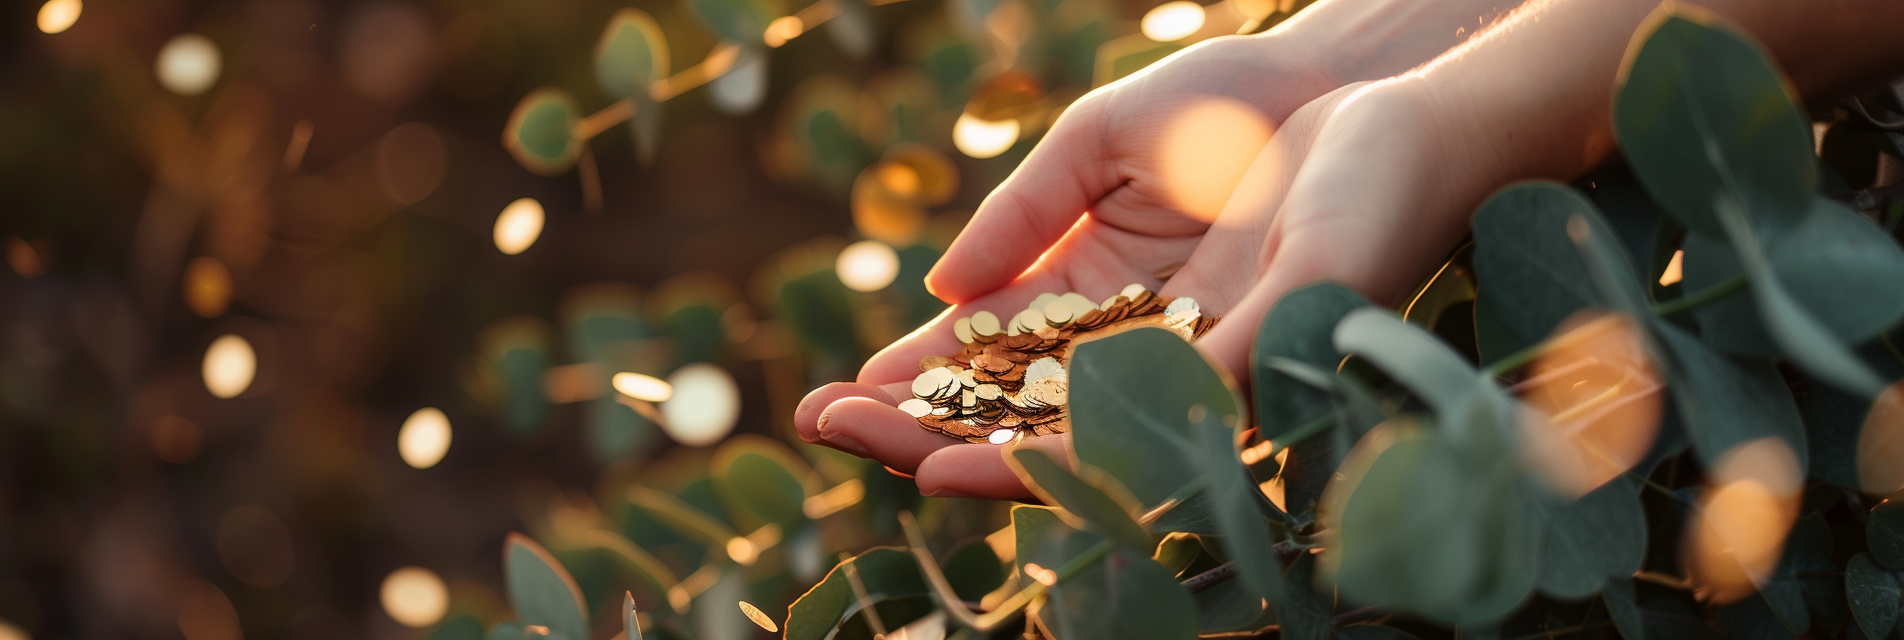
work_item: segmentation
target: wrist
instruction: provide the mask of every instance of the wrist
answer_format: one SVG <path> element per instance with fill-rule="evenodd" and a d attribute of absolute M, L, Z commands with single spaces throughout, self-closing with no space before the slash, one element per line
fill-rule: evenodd
<path fill-rule="evenodd" d="M 1317 74 L 1336 86 L 1391 77 L 1420 66 L 1457 45 L 1520 4 L 1520 0 L 1322 0 L 1273 29 L 1267 34 L 1296 42 L 1302 50 L 1308 51 Z"/>

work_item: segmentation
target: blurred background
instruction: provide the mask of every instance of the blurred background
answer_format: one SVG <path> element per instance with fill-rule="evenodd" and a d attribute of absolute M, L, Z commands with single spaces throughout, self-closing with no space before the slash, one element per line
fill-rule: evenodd
<path fill-rule="evenodd" d="M 1003 523 L 998 505 L 921 501 L 909 481 L 790 437 L 792 408 L 808 388 L 852 377 L 861 359 L 940 310 L 919 280 L 980 201 L 1072 99 L 1199 39 L 1267 27 L 1299 3 L 1111 0 L 826 0 L 814 2 L 626 0 L 57 0 L 11 3 L 0 15 L 0 353 L 0 638 L 420 638 L 454 616 L 503 619 L 500 544 L 512 529 L 559 539 L 565 517 L 615 521 L 690 585 L 709 549 L 644 539 L 620 492 L 638 480 L 721 514 L 706 486 L 717 443 L 754 433 L 747 446 L 796 452 L 812 520 L 851 508 L 861 525 L 813 531 L 810 551 L 855 551 L 896 535 L 895 508 L 919 508 L 936 533 L 981 536 Z M 653 18 L 639 43 L 667 87 L 618 101 L 601 54 L 627 6 Z M 833 561 L 779 562 L 784 580 L 753 590 L 762 609 L 779 612 Z M 551 543 L 598 606 L 626 585 Z M 541 104 L 564 108 L 553 149 L 533 149 Z"/>

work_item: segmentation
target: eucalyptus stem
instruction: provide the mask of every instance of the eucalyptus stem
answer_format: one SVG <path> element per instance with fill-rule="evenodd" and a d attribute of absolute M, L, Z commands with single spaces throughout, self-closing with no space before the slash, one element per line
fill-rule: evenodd
<path fill-rule="evenodd" d="M 1545 349 L 1544 343 L 1536 343 L 1511 354 L 1487 366 L 1487 372 L 1491 375 L 1497 377 L 1502 376 L 1523 366 L 1541 354 Z"/>
<path fill-rule="evenodd" d="M 1310 437 L 1323 432 L 1337 423 L 1336 416 L 1328 414 L 1311 421 L 1287 432 L 1279 437 L 1271 438 L 1272 448 L 1270 456 L 1297 444 Z"/>
<path fill-rule="evenodd" d="M 1748 282 L 1747 278 L 1743 274 L 1688 294 L 1677 299 L 1656 305 L 1655 311 L 1658 315 L 1667 316 L 1685 312 L 1724 297 L 1744 287 Z"/>
<path fill-rule="evenodd" d="M 1654 481 L 1650 478 L 1628 471 L 1623 474 L 1630 478 L 1640 482 L 1645 486 L 1669 498 L 1686 506 L 1690 507 L 1695 506 L 1675 493 L 1670 489 Z"/>

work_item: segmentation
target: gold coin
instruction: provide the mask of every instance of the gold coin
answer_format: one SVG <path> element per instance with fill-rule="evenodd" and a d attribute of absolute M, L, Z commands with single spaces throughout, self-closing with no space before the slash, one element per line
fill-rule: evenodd
<path fill-rule="evenodd" d="M 1000 386 L 996 384 L 978 385 L 974 390 L 974 394 L 979 400 L 992 401 L 998 400 L 1002 397 L 1003 392 Z"/>
<path fill-rule="evenodd" d="M 915 418 L 922 418 L 930 415 L 933 410 L 933 406 L 927 401 L 917 398 L 913 398 L 900 403 L 898 408 Z"/>
<path fill-rule="evenodd" d="M 1000 333 L 1001 329 L 998 318 L 989 311 L 981 311 L 971 316 L 971 326 L 974 336 L 991 336 Z"/>
<path fill-rule="evenodd" d="M 963 317 L 954 322 L 954 333 L 958 340 L 963 343 L 970 343 L 973 339 L 973 330 L 971 317 Z"/>
<path fill-rule="evenodd" d="M 1135 300 L 1137 296 L 1145 292 L 1146 288 L 1141 284 L 1137 283 L 1133 283 L 1128 285 L 1118 294 L 1123 297 Z"/>
<path fill-rule="evenodd" d="M 923 372 L 913 381 L 912 388 L 913 395 L 922 398 L 928 398 L 936 395 L 953 380 L 953 374 L 949 369 L 941 368 L 936 368 Z"/>
<path fill-rule="evenodd" d="M 1055 300 L 1043 309 L 1043 314 L 1048 323 L 1055 326 L 1061 326 L 1068 323 L 1074 319 L 1074 311 L 1066 301 L 1060 300 Z"/>

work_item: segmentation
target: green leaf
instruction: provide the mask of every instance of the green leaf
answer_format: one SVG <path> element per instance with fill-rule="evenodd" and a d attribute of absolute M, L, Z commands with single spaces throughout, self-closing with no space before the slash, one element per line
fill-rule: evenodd
<path fill-rule="evenodd" d="M 1795 401 L 1782 376 L 1770 362 L 1734 360 L 1713 352 L 1696 338 L 1665 322 L 1652 322 L 1652 334 L 1661 350 L 1662 360 L 1669 382 L 1668 388 L 1698 455 L 1704 464 L 1715 465 L 1719 457 L 1740 443 L 1764 437 L 1784 438 L 1803 467 L 1808 461 L 1807 441 Z"/>
<path fill-rule="evenodd" d="M 1136 520 L 1134 500 L 1113 480 L 1087 467 L 1081 468 L 1081 474 L 1096 476 L 1090 480 L 1071 473 L 1041 451 L 1027 447 L 1010 450 L 1011 460 L 1031 489 L 1048 502 L 1060 506 L 1081 518 L 1099 532 L 1133 549 L 1147 551 L 1153 548 L 1149 534 Z"/>
<path fill-rule="evenodd" d="M 1364 298 L 1343 286 L 1332 283 L 1318 283 L 1289 292 L 1276 302 L 1261 324 L 1251 359 L 1259 436 L 1271 440 L 1330 413 L 1335 407 L 1328 393 L 1311 385 L 1290 384 L 1289 376 L 1270 367 L 1271 359 L 1284 358 L 1334 372 L 1345 356 L 1334 347 L 1333 331 L 1342 318 L 1350 312 L 1370 305 Z"/>
<path fill-rule="evenodd" d="M 1240 579 L 1252 596 L 1278 603 L 1282 600 L 1282 566 L 1273 549 L 1274 540 L 1257 503 L 1265 499 L 1247 471 L 1241 464 L 1232 429 L 1224 426 L 1213 416 L 1206 415 L 1195 428 L 1199 436 L 1197 467 L 1206 471 L 1206 493 L 1220 536 L 1215 540 L 1225 556 L 1236 563 Z"/>
<path fill-rule="evenodd" d="M 578 106 L 569 94 L 559 89 L 544 87 L 530 92 L 515 107 L 505 125 L 503 144 L 517 162 L 527 170 L 545 176 L 560 175 L 572 167 L 580 153 L 581 145 L 571 133 L 582 117 Z"/>
<path fill-rule="evenodd" d="M 1007 576 L 1003 563 L 989 544 L 983 540 L 975 540 L 956 548 L 943 562 L 942 571 L 955 592 L 963 600 L 977 602 L 985 595 L 999 588 L 1004 582 Z"/>
<path fill-rule="evenodd" d="M 1844 390 L 1874 398 L 1886 386 L 1876 373 L 1863 363 L 1813 315 L 1814 311 L 1801 306 L 1774 273 L 1745 212 L 1730 199 L 1721 196 L 1715 207 L 1750 281 L 1758 313 L 1781 352 L 1809 373 Z"/>
<path fill-rule="evenodd" d="M 1646 640 L 1644 619 L 1638 604 L 1633 581 L 1630 577 L 1621 576 L 1610 579 L 1602 586 L 1600 596 L 1620 636 L 1629 640 Z"/>
<path fill-rule="evenodd" d="M 824 640 L 853 613 L 859 610 L 859 604 L 847 573 L 849 566 L 856 572 L 870 599 L 875 603 L 902 598 L 925 596 L 929 593 L 912 553 L 897 548 L 881 547 L 865 552 L 836 566 L 815 586 L 796 600 L 789 608 L 784 637 L 788 640 Z M 733 611 L 722 611 L 723 614 L 734 615 Z"/>
<path fill-rule="evenodd" d="M 504 621 L 496 624 L 490 628 L 486 636 L 486 640 L 529 640 L 522 625 L 514 622 Z"/>
<path fill-rule="evenodd" d="M 636 484 L 628 489 L 629 502 L 671 529 L 689 538 L 718 549 L 723 548 L 727 541 L 737 535 L 731 527 L 703 511 L 685 502 L 679 497 Z"/>
<path fill-rule="evenodd" d="M 1896 500 L 1887 500 L 1880 503 L 1870 510 L 1867 523 L 1866 538 L 1872 557 L 1878 564 L 1891 571 L 1904 571 L 1904 503 Z"/>
<path fill-rule="evenodd" d="M 1078 345 L 1069 366 L 1071 419 L 1074 450 L 1080 462 L 1106 472 L 1133 493 L 1146 509 L 1160 503 L 1203 474 L 1194 464 L 1194 437 L 1190 430 L 1191 408 L 1198 407 L 1221 420 L 1226 416 L 1234 425 L 1241 404 L 1222 376 L 1189 344 L 1172 332 L 1155 328 L 1141 328 Z"/>
<path fill-rule="evenodd" d="M 1574 242 L 1601 305 L 1614 311 L 1635 317 L 1648 317 L 1651 307 L 1644 282 L 1634 270 L 1627 251 L 1622 245 L 1611 225 L 1595 210 L 1589 209 L 1570 216 L 1567 228 L 1568 235 Z"/>
<path fill-rule="evenodd" d="M 594 72 L 597 83 L 604 93 L 615 99 L 646 98 L 653 81 L 666 77 L 669 72 L 669 51 L 664 34 L 657 23 L 647 13 L 635 8 L 621 8 L 611 17 L 595 48 Z"/>
<path fill-rule="evenodd" d="M 510 533 L 505 541 L 504 568 L 511 606 L 522 624 L 543 626 L 549 629 L 548 637 L 554 640 L 589 640 L 589 629 L 581 593 L 573 578 L 550 554 L 534 541 L 518 533 Z"/>
<path fill-rule="evenodd" d="M 809 496 L 804 483 L 814 475 L 802 459 L 777 441 L 764 437 L 743 435 L 728 439 L 717 450 L 710 465 L 711 476 L 730 512 L 740 511 L 750 515 L 761 524 L 770 523 L 779 526 L 783 534 L 790 534 L 805 525 L 804 501 Z"/>
<path fill-rule="evenodd" d="M 1784 627 L 1765 599 L 1758 597 L 1748 597 L 1720 608 L 1714 617 L 1719 627 L 1727 633 L 1728 637 L 1740 640 L 1788 640 L 1794 638 L 1793 634 Z"/>
<path fill-rule="evenodd" d="M 1473 262 L 1481 290 L 1476 305 L 1501 323 L 1513 339 L 1514 351 L 1544 341 L 1565 318 L 1595 303 L 1597 296 L 1588 272 L 1566 231 L 1571 216 L 1592 210 L 1592 205 L 1573 190 L 1543 181 L 1510 185 L 1495 193 L 1477 211 L 1472 222 L 1475 245 Z"/>
<path fill-rule="evenodd" d="M 1883 638 L 1888 636 L 1895 627 L 1900 611 L 1900 600 L 1904 595 L 1896 575 L 1879 567 L 1867 553 L 1859 553 L 1852 557 L 1845 569 L 1845 588 L 1853 615 L 1865 636 L 1869 638 Z"/>
<path fill-rule="evenodd" d="M 1337 564 L 1336 581 L 1344 598 L 1357 603 L 1393 606 L 1449 624 L 1484 624 L 1502 620 L 1530 596 L 1535 583 L 1540 523 L 1531 517 L 1538 509 L 1518 490 L 1521 483 L 1512 461 L 1477 466 L 1436 436 L 1416 428 L 1372 432 L 1370 438 L 1393 438 L 1393 445 L 1357 454 L 1374 460 L 1347 464 L 1367 472 L 1349 484 L 1346 497 L 1336 497 L 1340 523 L 1332 553 Z"/>
<path fill-rule="evenodd" d="M 641 632 L 634 600 L 631 592 L 626 592 L 622 609 L 622 615 L 624 631 L 624 640 L 642 640 L 643 636 Z"/>
<path fill-rule="evenodd" d="M 785 11 L 767 0 L 688 0 L 687 4 L 694 14 L 698 18 L 723 41 L 750 46 L 761 44 L 766 25 Z"/>
<path fill-rule="evenodd" d="M 1297 555 L 1283 575 L 1286 596 L 1278 610 L 1282 636 L 1286 640 L 1328 640 L 1336 635 L 1332 614 L 1335 605 L 1333 591 L 1319 591 L 1314 576 L 1317 555 L 1309 553 L 1302 553 Z"/>
<path fill-rule="evenodd" d="M 428 636 L 428 640 L 485 640 L 485 631 L 480 621 L 472 615 L 464 614 L 451 619 L 441 625 Z"/>
<path fill-rule="evenodd" d="M 1665 4 L 1641 28 L 1644 42 L 1622 67 L 1614 110 L 1614 128 L 1630 167 L 1658 203 L 1695 233 L 1718 238 L 1726 235 L 1713 207 L 1715 193 L 1733 193 L 1769 238 L 1797 223 L 1815 193 L 1817 179 L 1811 127 L 1769 57 L 1742 33 L 1719 26 L 1708 14 L 1685 5 Z"/>
<path fill-rule="evenodd" d="M 1040 616 L 1058 638 L 1100 638 L 1114 640 L 1158 638 L 1188 639 L 1197 637 L 1196 603 L 1169 572 L 1143 554 L 1119 547 L 1103 554 L 1103 537 L 1066 526 L 1053 510 L 1022 505 L 1014 507 L 1012 513 L 1018 544 L 1018 562 L 1021 568 L 1031 562 L 1051 571 L 1059 571 L 1080 557 L 1089 558 L 1094 549 L 1100 555 L 1049 588 Z"/>
<path fill-rule="evenodd" d="M 1200 635 L 1207 636 L 1211 634 L 1240 634 L 1253 632 L 1278 623 L 1274 607 L 1264 607 L 1263 599 L 1251 592 L 1248 586 L 1236 580 L 1225 580 L 1191 596 L 1196 608 L 1197 628 Z"/>
<path fill-rule="evenodd" d="M 1624 477 L 1617 477 L 1571 503 L 1549 510 L 1540 566 L 1539 591 L 1559 599 L 1574 600 L 1588 597 L 1599 591 L 1609 579 L 1627 577 L 1638 571 L 1644 558 L 1647 536 L 1645 514 L 1638 499 L 1636 482 Z"/>
<path fill-rule="evenodd" d="M 1904 316 L 1904 290 L 1894 284 L 1904 280 L 1904 252 L 1878 225 L 1835 202 L 1818 197 L 1802 222 L 1785 235 L 1765 238 L 1770 273 L 1800 307 L 1812 311 L 1821 325 L 1843 344 L 1865 343 Z M 1756 293 L 1742 291 L 1694 309 L 1703 339 L 1722 351 L 1738 355 L 1771 356 L 1779 352 L 1758 311 Z M 1733 248 L 1721 241 L 1694 236 L 1686 239 L 1685 286 L 1694 291 L 1739 277 L 1743 272 Z"/>
<path fill-rule="evenodd" d="M 1453 415 L 1481 389 L 1483 382 L 1465 360 L 1427 331 L 1403 321 L 1387 311 L 1368 308 L 1354 311 L 1344 317 L 1334 331 L 1334 343 L 1340 351 L 1365 358 L 1413 392 L 1441 417 Z"/>

